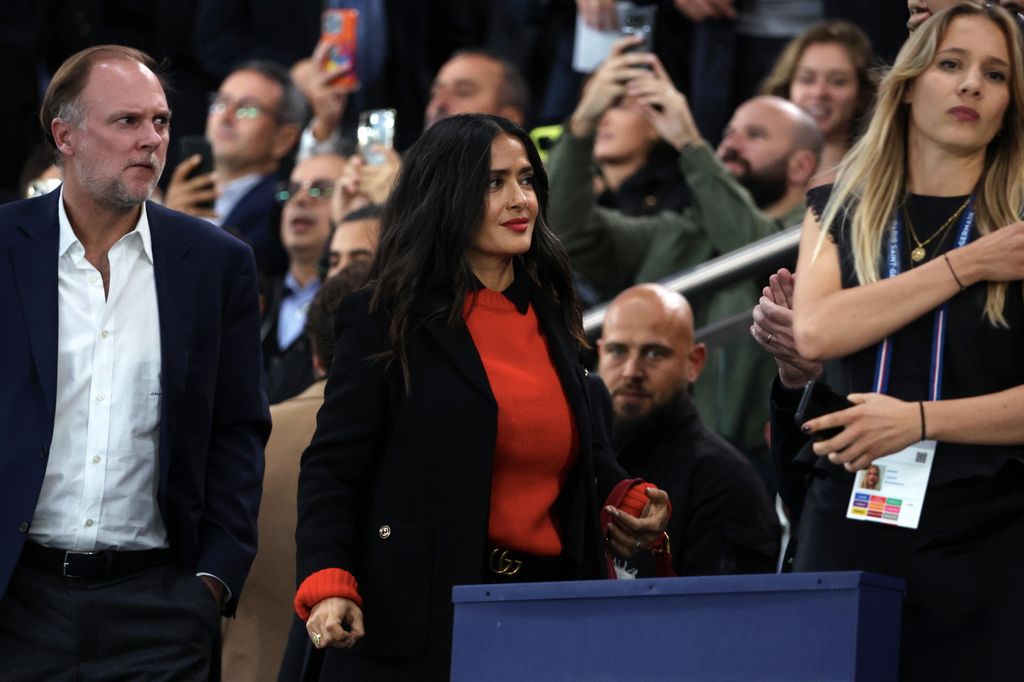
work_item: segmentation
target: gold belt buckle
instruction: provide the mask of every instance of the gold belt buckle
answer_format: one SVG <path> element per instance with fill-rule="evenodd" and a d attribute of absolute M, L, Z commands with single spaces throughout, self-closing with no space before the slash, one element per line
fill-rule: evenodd
<path fill-rule="evenodd" d="M 497 549 L 491 551 L 489 564 L 492 572 L 498 575 L 515 576 L 521 568 L 523 562 L 519 559 L 514 559 L 509 556 L 509 550 Z"/>

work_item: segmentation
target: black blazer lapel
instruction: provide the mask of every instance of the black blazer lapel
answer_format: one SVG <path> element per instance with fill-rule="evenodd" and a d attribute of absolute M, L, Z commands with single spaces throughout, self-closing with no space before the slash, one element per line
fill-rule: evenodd
<path fill-rule="evenodd" d="M 33 358 L 40 380 L 48 411 L 51 416 L 55 414 L 56 379 L 58 346 L 58 276 L 57 272 L 59 240 L 58 204 L 60 192 L 56 190 L 35 203 L 32 210 L 18 227 L 25 238 L 21 242 L 13 241 L 10 252 L 11 264 L 31 345 Z"/>
<path fill-rule="evenodd" d="M 494 399 L 484 366 L 470 334 L 465 324 L 460 323 L 454 327 L 448 325 L 446 319 L 442 317 L 434 317 L 424 323 L 426 330 L 430 334 L 470 385 L 484 397 L 493 403 Z"/>
<path fill-rule="evenodd" d="M 152 238 L 155 282 L 159 312 L 161 347 L 161 387 L 163 392 L 161 415 L 160 454 L 161 465 L 159 495 L 161 506 L 165 499 L 170 461 L 170 449 L 175 429 L 179 403 L 183 399 L 196 309 L 195 299 L 198 294 L 198 271 L 189 257 L 192 244 L 175 231 L 167 217 L 151 204 L 147 204 L 147 211 Z"/>

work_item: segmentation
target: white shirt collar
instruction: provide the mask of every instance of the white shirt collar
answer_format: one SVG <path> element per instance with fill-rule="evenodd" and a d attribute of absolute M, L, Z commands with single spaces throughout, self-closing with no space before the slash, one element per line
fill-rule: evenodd
<path fill-rule="evenodd" d="M 73 245 L 80 242 L 72 227 L 64 205 L 63 186 L 61 186 L 58 205 L 59 239 L 58 257 L 62 257 Z M 141 239 L 143 251 L 150 263 L 153 262 L 151 239 L 151 234 L 145 201 L 143 202 L 139 219 L 132 230 L 121 239 Z M 138 237 L 131 237 L 135 233 Z"/>

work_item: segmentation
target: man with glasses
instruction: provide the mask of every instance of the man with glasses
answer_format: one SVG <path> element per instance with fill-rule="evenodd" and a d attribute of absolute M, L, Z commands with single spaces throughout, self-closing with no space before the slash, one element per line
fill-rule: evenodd
<path fill-rule="evenodd" d="M 288 257 L 288 269 L 284 275 L 271 281 L 265 290 L 266 305 L 261 330 L 264 363 L 269 401 L 274 404 L 296 395 L 313 383 L 312 352 L 308 337 L 303 333 L 308 308 L 320 286 L 320 262 L 331 234 L 331 198 L 335 184 L 344 167 L 346 159 L 333 153 L 306 158 L 295 167 L 287 184 L 278 191 L 276 198 L 281 205 L 280 240 Z"/>
<path fill-rule="evenodd" d="M 272 62 L 252 61 L 244 64 L 231 73 L 212 97 L 206 127 L 206 136 L 212 146 L 214 173 L 190 176 L 200 163 L 198 154 L 183 160 L 175 170 L 166 193 L 167 206 L 208 220 L 248 242 L 255 251 L 259 272 L 276 276 L 287 267 L 287 258 L 275 233 L 277 214 L 274 198 L 279 180 L 278 173 L 281 162 L 295 146 L 307 112 L 304 97 L 293 84 L 286 69 Z"/>

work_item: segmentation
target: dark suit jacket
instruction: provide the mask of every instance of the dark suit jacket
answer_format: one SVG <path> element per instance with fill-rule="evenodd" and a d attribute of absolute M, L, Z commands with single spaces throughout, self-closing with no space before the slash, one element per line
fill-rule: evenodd
<path fill-rule="evenodd" d="M 151 232 L 162 351 L 161 377 L 162 397 L 159 445 L 159 485 L 157 499 L 173 550 L 187 568 L 216 575 L 230 588 L 233 598 L 225 610 L 232 612 L 254 554 L 263 465 L 263 447 L 269 432 L 269 413 L 261 382 L 256 275 L 251 251 L 240 242 L 204 222 L 150 203 L 147 208 Z M 36 505 L 47 464 L 55 413 L 58 336 L 58 190 L 43 197 L 0 206 L 0 317 L 7 328 L 0 337 L 0 521 L 0 597 L 4 592 L 19 557 Z"/>
<path fill-rule="evenodd" d="M 279 230 L 281 210 L 275 199 L 275 193 L 279 180 L 277 174 L 272 173 L 265 176 L 243 196 L 221 223 L 222 229 L 242 239 L 251 246 L 255 255 L 257 269 L 262 275 L 273 276 L 282 274 L 287 270 L 288 259 L 281 243 Z"/>
<path fill-rule="evenodd" d="M 324 664 L 326 672 L 342 657 L 343 671 L 353 679 L 448 679 L 453 617 L 451 586 L 482 582 L 487 544 L 492 459 L 496 436 L 497 406 L 481 361 L 465 324 L 449 326 L 444 318 L 427 319 L 411 338 L 408 353 L 412 381 L 408 395 L 393 379 L 401 372 L 370 356 L 385 349 L 386 317 L 367 313 L 369 294 L 363 290 L 344 299 L 338 314 L 338 346 L 313 442 L 303 455 L 299 486 L 298 579 L 326 568 L 345 568 L 356 577 L 364 607 L 366 636 L 352 651 L 328 650 Z M 626 477 L 610 455 L 604 429 L 594 426 L 608 393 L 589 395 L 576 350 L 554 306 L 536 293 L 532 298 L 557 371 L 579 429 L 580 457 L 556 502 L 566 556 L 572 558 L 577 578 L 606 578 L 598 510 L 613 486 Z"/>
<path fill-rule="evenodd" d="M 300 394 L 316 381 L 312 363 L 313 357 L 312 344 L 307 334 L 302 332 L 287 348 L 279 348 L 278 338 L 279 318 L 285 293 L 283 277 L 279 277 L 268 283 L 265 279 L 264 296 L 265 303 L 260 331 L 267 395 L 271 405 L 277 404 Z"/>

